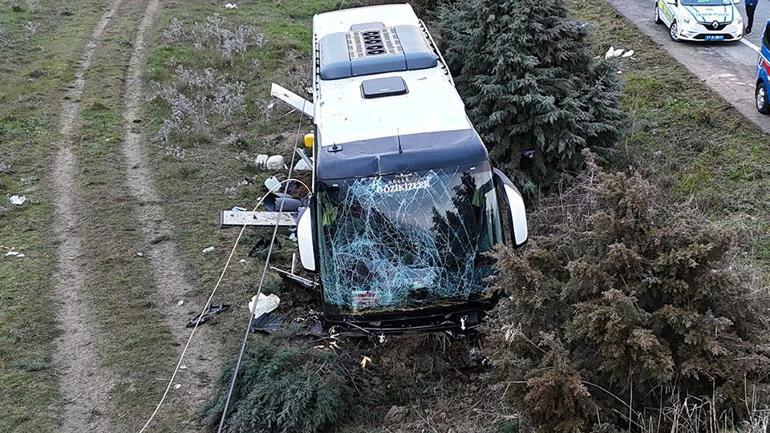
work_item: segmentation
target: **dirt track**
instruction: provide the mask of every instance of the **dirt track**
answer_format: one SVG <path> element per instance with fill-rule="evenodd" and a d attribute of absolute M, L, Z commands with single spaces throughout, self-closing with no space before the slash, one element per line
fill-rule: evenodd
<path fill-rule="evenodd" d="M 61 432 L 106 432 L 113 431 L 110 420 L 102 413 L 115 378 L 99 367 L 94 341 L 95 331 L 88 313 L 90 309 L 85 295 L 86 275 L 78 223 L 79 217 L 77 192 L 72 189 L 76 176 L 76 160 L 73 150 L 77 145 L 76 133 L 80 124 L 80 99 L 86 86 L 85 73 L 90 66 L 105 29 L 121 4 L 121 0 L 115 0 L 109 5 L 109 9 L 98 22 L 91 35 L 62 109 L 59 131 L 58 151 L 52 175 L 56 200 L 54 204 L 59 222 L 55 227 L 58 248 L 56 299 L 60 304 L 57 317 L 62 334 L 58 340 L 54 360 L 59 369 L 60 381 L 60 391 L 66 402 L 62 412 Z"/>
<path fill-rule="evenodd" d="M 175 234 L 171 223 L 164 214 L 160 196 L 154 182 L 145 140 L 138 125 L 142 119 L 141 107 L 144 97 L 143 73 L 146 60 L 146 46 L 145 39 L 157 16 L 159 0 L 150 0 L 136 35 L 127 74 L 124 95 L 125 108 L 123 114 L 123 152 L 125 160 L 126 180 L 129 191 L 138 204 L 135 208 L 136 218 L 141 227 L 152 267 L 154 283 L 162 310 L 177 345 L 181 347 L 187 342 L 190 330 L 184 327 L 189 315 L 190 306 L 176 304 L 180 300 L 187 299 L 186 295 L 191 286 L 185 264 L 182 260 L 179 248 L 174 240 Z M 181 385 L 178 392 L 185 396 L 182 402 L 187 412 L 187 430 L 195 431 L 197 425 L 192 420 L 196 419 L 196 412 L 207 396 L 207 386 L 211 384 L 211 374 L 218 371 L 220 362 L 213 345 L 206 343 L 213 338 L 208 329 L 199 329 L 184 362 L 187 368 L 181 371 L 174 383 Z M 173 365 L 169 359 L 169 368 Z M 195 304 L 194 309 L 200 308 Z"/>

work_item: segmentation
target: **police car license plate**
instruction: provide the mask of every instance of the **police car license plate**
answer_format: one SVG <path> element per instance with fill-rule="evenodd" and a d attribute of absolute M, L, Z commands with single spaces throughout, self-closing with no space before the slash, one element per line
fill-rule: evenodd
<path fill-rule="evenodd" d="M 724 36 L 722 35 L 706 35 L 705 38 L 706 41 L 719 41 L 724 40 Z"/>

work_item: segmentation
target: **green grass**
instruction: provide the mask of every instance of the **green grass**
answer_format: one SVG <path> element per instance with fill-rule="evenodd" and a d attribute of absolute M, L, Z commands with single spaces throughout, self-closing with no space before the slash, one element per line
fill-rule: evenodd
<path fill-rule="evenodd" d="M 4 3 L 0 7 L 0 28 L 8 42 L 0 44 L 0 60 L 0 162 L 12 165 L 11 173 L 0 173 L 0 206 L 5 210 L 0 213 L 0 348 L 0 405 L 3 415 L 0 419 L 0 432 L 53 432 L 62 402 L 57 387 L 56 366 L 51 364 L 54 338 L 58 335 L 52 298 L 55 251 L 51 228 L 55 222 L 52 212 L 48 173 L 56 147 L 58 120 L 65 88 L 73 79 L 73 66 L 78 60 L 91 29 L 101 14 L 96 2 L 89 0 L 74 0 L 69 3 L 78 14 L 59 14 L 63 7 L 61 1 L 39 1 L 40 11 L 33 13 L 26 10 L 14 11 Z M 26 194 L 28 202 L 21 206 L 11 206 L 6 197 L 13 194 Z M 22 259 L 3 257 L 11 246 L 27 255 Z M 39 23 L 38 32 L 32 35 L 22 27 L 28 22 Z"/>
<path fill-rule="evenodd" d="M 634 58 L 618 62 L 624 85 L 622 106 L 632 117 L 631 131 L 621 144 L 618 167 L 629 165 L 637 167 L 648 177 L 666 186 L 672 200 L 681 201 L 692 199 L 697 207 L 715 222 L 733 225 L 742 233 L 741 244 L 770 271 L 767 252 L 770 248 L 770 202 L 764 199 L 770 189 L 768 136 L 761 133 L 732 107 L 700 81 L 604 2 L 572 0 L 571 4 L 577 18 L 592 23 L 597 55 L 602 55 L 610 45 L 635 50 Z"/>

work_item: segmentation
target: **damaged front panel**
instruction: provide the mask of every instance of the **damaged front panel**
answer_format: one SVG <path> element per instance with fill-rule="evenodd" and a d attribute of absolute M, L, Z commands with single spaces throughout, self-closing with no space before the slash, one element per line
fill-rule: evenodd
<path fill-rule="evenodd" d="M 322 283 L 326 302 L 343 310 L 362 311 L 380 311 L 415 308 L 443 303 L 462 302 L 481 295 L 487 289 L 483 278 L 490 274 L 491 266 L 483 254 L 501 240 L 501 226 L 491 170 L 487 163 L 463 166 L 404 174 L 323 182 L 319 191 L 318 210 Z"/>

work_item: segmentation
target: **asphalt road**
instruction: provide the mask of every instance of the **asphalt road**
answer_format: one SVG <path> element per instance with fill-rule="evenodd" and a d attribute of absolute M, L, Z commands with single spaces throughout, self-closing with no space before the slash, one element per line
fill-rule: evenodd
<path fill-rule="evenodd" d="M 744 115 L 766 133 L 770 133 L 770 116 L 762 115 L 755 108 L 754 96 L 756 75 L 757 47 L 760 43 L 761 34 L 764 29 L 764 24 L 770 17 L 770 0 L 760 0 L 756 11 L 753 33 L 740 42 L 716 43 L 700 43 L 674 42 L 670 40 L 667 27 L 655 24 L 653 18 L 655 0 L 606 0 L 616 10 L 667 51 L 690 71 L 718 93 Z M 742 1 L 739 7 L 745 18 L 745 10 Z"/>

